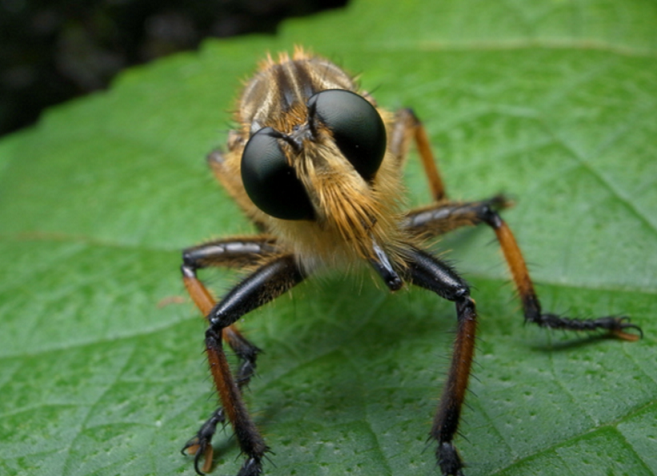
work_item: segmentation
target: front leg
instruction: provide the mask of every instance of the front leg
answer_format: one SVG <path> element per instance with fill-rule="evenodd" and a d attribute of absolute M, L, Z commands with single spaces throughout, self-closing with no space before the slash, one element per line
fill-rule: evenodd
<path fill-rule="evenodd" d="M 188 291 L 198 308 L 207 316 L 210 326 L 206 332 L 205 347 L 214 383 L 222 405 L 201 428 L 195 437 L 186 445 L 186 449 L 190 449 L 196 452 L 195 467 L 198 473 L 202 474 L 197 465 L 200 458 L 204 452 L 207 460 L 202 470 L 209 471 L 211 464 L 211 441 L 217 425 L 226 416 L 230 422 L 241 450 L 247 456 L 238 476 L 259 476 L 262 472 L 262 460 L 268 448 L 250 416 L 242 399 L 241 388 L 245 376 L 251 375 L 239 375 L 237 380 L 232 376 L 222 345 L 222 334 L 232 345 L 231 338 L 236 339 L 236 334 L 229 335 L 231 327 L 241 316 L 274 299 L 302 281 L 305 277 L 298 267 L 292 255 L 279 255 L 273 257 L 231 290 L 219 303 L 215 304 L 209 292 L 197 278 L 193 268 L 183 265 L 183 278 Z"/>
<path fill-rule="evenodd" d="M 267 235 L 236 237 L 211 241 L 185 249 L 183 253 L 183 261 L 182 270 L 185 286 L 204 316 L 207 317 L 216 302 L 197 276 L 197 270 L 209 267 L 225 267 L 239 269 L 254 269 L 261 263 L 271 259 L 277 254 L 275 238 Z M 224 425 L 226 416 L 223 407 L 218 407 L 193 437 L 182 447 L 182 453 L 195 455 L 194 465 L 197 473 L 208 472 L 211 468 L 213 451 L 211 441 L 218 425 Z M 239 389 L 246 386 L 255 372 L 257 355 L 261 351 L 246 339 L 238 330 L 235 324 L 223 329 L 222 337 L 229 345 L 241 361 L 236 377 Z M 199 465 L 203 456 L 206 462 L 201 470 Z"/>
<path fill-rule="evenodd" d="M 411 249 L 408 261 L 408 279 L 414 284 L 434 292 L 440 296 L 455 303 L 457 316 L 457 331 L 453 349 L 451 365 L 436 415 L 429 436 L 437 441 L 436 458 L 444 476 L 462 476 L 463 463 L 453 442 L 460 420 L 461 411 L 467 388 L 473 359 L 477 318 L 474 300 L 470 296 L 469 287 L 461 277 L 449 266 L 428 253 L 417 249 Z"/>

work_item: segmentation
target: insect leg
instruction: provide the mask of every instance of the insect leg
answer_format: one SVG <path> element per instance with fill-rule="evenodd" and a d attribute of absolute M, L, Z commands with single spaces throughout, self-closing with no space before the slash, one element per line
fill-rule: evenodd
<path fill-rule="evenodd" d="M 183 454 L 195 455 L 195 470 L 200 474 L 210 471 L 213 457 L 211 442 L 218 425 L 224 425 L 226 418 L 224 407 L 220 405 L 200 428 L 195 436 L 186 442 L 182 450 Z M 255 372 L 256 366 L 256 359 L 260 349 L 248 341 L 238 330 L 236 326 L 232 325 L 223 329 L 222 336 L 223 340 L 227 342 L 241 361 L 235 380 L 238 388 L 241 392 L 243 387 L 247 386 Z M 202 470 L 198 469 L 201 457 L 205 457 L 205 463 Z"/>
<path fill-rule="evenodd" d="M 223 424 L 227 413 L 242 449 L 249 457 L 242 470 L 241 475 L 260 475 L 260 461 L 267 448 L 251 421 L 241 399 L 241 388 L 248 383 L 255 370 L 258 349 L 239 333 L 233 322 L 246 312 L 274 298 L 301 280 L 290 269 L 290 257 L 275 255 L 272 240 L 264 235 L 259 237 L 215 241 L 185 250 L 182 269 L 184 282 L 190 295 L 199 309 L 212 323 L 206 335 L 206 350 L 217 389 L 223 403 L 201 427 L 195 436 L 187 442 L 182 451 L 195 455 L 195 468 L 199 475 L 210 470 L 212 462 L 212 450 L 211 441 L 218 424 Z M 232 266 L 261 263 L 269 260 L 234 289 L 218 304 L 196 275 L 196 270 L 201 267 L 225 265 Z M 218 335 L 226 341 L 242 361 L 234 381 L 231 376 Z M 235 313 L 236 317 L 227 325 L 213 324 L 211 312 L 216 308 Z M 248 306 L 239 308 L 240 300 L 251 300 L 259 297 Z M 199 468 L 201 456 L 206 456 L 202 472 Z M 230 298 L 232 305 L 221 307 Z"/>
<path fill-rule="evenodd" d="M 455 303 L 457 314 L 457 329 L 449 372 L 430 434 L 438 443 L 436 458 L 444 476 L 462 476 L 462 462 L 453 442 L 458 426 L 469 378 L 474 352 L 476 325 L 476 314 L 475 303 L 470 296 L 469 287 L 452 268 L 435 257 L 419 249 L 411 249 L 411 255 L 408 260 L 408 278 L 414 284 L 434 292 L 440 296 Z"/>
<path fill-rule="evenodd" d="M 643 335 L 640 327 L 629 322 L 629 318 L 625 316 L 608 316 L 591 319 L 570 318 L 550 313 L 543 313 L 523 256 L 513 234 L 498 212 L 499 209 L 510 204 L 503 196 L 497 196 L 490 199 L 477 202 L 436 204 L 432 207 L 412 211 L 405 217 L 407 230 L 420 237 L 434 236 L 464 226 L 471 225 L 486 224 L 494 230 L 521 300 L 525 319 L 541 327 L 578 331 L 586 331 L 605 330 L 619 338 L 632 341 L 639 339 Z M 632 328 L 639 334 L 625 332 Z"/>
<path fill-rule="evenodd" d="M 411 139 L 415 140 L 422 164 L 429 182 L 430 189 L 433 197 L 436 201 L 443 201 L 446 197 L 446 191 L 443 181 L 436 165 L 437 161 L 432 152 L 426 131 L 422 123 L 411 109 L 401 109 L 396 113 L 389 143 L 389 147 L 398 160 L 401 165 L 407 155 Z"/>
<path fill-rule="evenodd" d="M 398 291 L 403 285 L 403 281 L 393 266 L 388 256 L 375 240 L 373 240 L 373 249 L 375 253 L 375 258 L 369 259 L 370 263 L 391 291 Z"/>
<path fill-rule="evenodd" d="M 466 226 L 474 226 L 482 223 L 481 212 L 486 209 L 498 210 L 510 206 L 510 202 L 503 195 L 499 195 L 487 200 L 472 202 L 445 202 L 411 210 L 404 216 L 404 227 L 413 235 L 422 239 L 427 239 L 444 234 L 456 229 Z"/>
<path fill-rule="evenodd" d="M 202 293 L 201 289 L 202 285 L 196 276 L 196 270 L 207 267 L 215 267 L 219 266 L 243 269 L 256 266 L 260 263 L 272 257 L 276 253 L 275 240 L 267 235 L 261 235 L 253 237 L 236 237 L 208 242 L 197 246 L 188 248 L 183 251 L 183 276 L 194 276 L 186 281 L 186 286 L 192 296 Z M 255 371 L 257 354 L 260 350 L 246 339 L 238 330 L 234 324 L 223 330 L 223 340 L 227 342 L 241 361 L 237 377 L 238 385 L 241 387 L 248 384 Z M 216 300 L 210 298 L 210 309 Z M 209 308 L 202 312 L 207 316 Z M 212 417 L 220 418 L 219 414 Z"/>
<path fill-rule="evenodd" d="M 235 237 L 211 241 L 185 249 L 183 253 L 183 263 L 194 270 L 209 267 L 224 267 L 241 269 L 256 265 L 277 253 L 276 243 L 274 238 L 268 235 L 259 235 L 255 236 Z"/>

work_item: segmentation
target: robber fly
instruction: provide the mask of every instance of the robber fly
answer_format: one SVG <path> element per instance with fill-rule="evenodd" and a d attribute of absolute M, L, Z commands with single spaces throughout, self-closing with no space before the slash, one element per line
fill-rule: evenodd
<path fill-rule="evenodd" d="M 460 227 L 485 224 L 495 232 L 522 303 L 525 320 L 543 327 L 581 331 L 603 330 L 625 340 L 637 340 L 642 330 L 624 317 L 574 319 L 543 312 L 523 258 L 512 233 L 498 212 L 510 204 L 502 195 L 475 202 L 449 201 L 423 126 L 409 108 L 393 114 L 379 107 L 371 95 L 359 89 L 353 77 L 331 62 L 297 48 L 292 58 L 282 53 L 276 61 L 269 56 L 243 90 L 235 117 L 238 127 L 229 133 L 226 153 L 211 152 L 208 162 L 220 182 L 258 229 L 259 235 L 234 237 L 209 242 L 184 250 L 182 272 L 187 292 L 210 324 L 205 335 L 205 348 L 220 405 L 182 450 L 194 456 L 194 468 L 201 475 L 212 467 L 212 439 L 218 425 L 229 421 L 245 460 L 238 476 L 262 475 L 262 462 L 269 448 L 245 407 L 242 391 L 254 374 L 259 349 L 240 333 L 234 323 L 245 314 L 278 297 L 323 268 L 353 266 L 356 261 L 369 265 L 391 291 L 414 284 L 456 304 L 457 328 L 451 364 L 429 435 L 436 443 L 435 455 L 443 475 L 462 475 L 463 463 L 454 443 L 473 359 L 477 313 L 468 285 L 457 272 L 427 249 L 427 240 Z M 404 193 L 402 170 L 409 146 L 416 143 L 434 201 L 430 205 L 408 211 L 401 208 Z M 198 268 L 225 267 L 248 270 L 247 276 L 217 302 L 197 276 Z M 241 361 L 234 374 L 227 363 L 222 342 L 226 342 Z"/>

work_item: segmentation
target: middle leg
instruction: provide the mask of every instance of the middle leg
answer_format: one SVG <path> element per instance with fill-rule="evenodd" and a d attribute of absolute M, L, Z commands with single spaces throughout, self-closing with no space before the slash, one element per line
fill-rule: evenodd
<path fill-rule="evenodd" d="M 541 327 L 578 331 L 589 331 L 604 330 L 619 338 L 632 341 L 639 339 L 641 335 L 641 329 L 623 316 L 608 316 L 590 319 L 571 318 L 543 312 L 523 256 L 511 230 L 501 217 L 498 210 L 509 206 L 510 202 L 501 194 L 488 200 L 462 203 L 452 202 L 442 203 L 409 212 L 405 219 L 406 229 L 413 235 L 419 238 L 426 238 L 439 235 L 461 227 L 485 224 L 494 230 L 521 301 L 525 320 Z M 626 332 L 632 328 L 636 333 Z"/>

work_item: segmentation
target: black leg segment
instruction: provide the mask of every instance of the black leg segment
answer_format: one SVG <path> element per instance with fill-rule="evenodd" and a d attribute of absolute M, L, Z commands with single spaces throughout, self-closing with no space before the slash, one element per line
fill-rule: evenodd
<path fill-rule="evenodd" d="M 453 443 L 456 434 L 467 387 L 473 358 L 477 316 L 474 302 L 471 298 L 468 285 L 452 268 L 427 252 L 414 248 L 408 262 L 409 267 L 408 279 L 414 284 L 434 292 L 445 299 L 455 302 L 457 315 L 457 330 L 449 373 L 429 437 L 438 441 L 436 456 L 444 476 L 462 476 L 463 463 Z"/>
<path fill-rule="evenodd" d="M 415 236 L 429 238 L 441 235 L 465 226 L 475 226 L 485 221 L 485 217 L 491 213 L 510 206 L 511 202 L 501 194 L 486 200 L 471 202 L 445 202 L 409 211 L 404 218 L 404 227 Z"/>
<path fill-rule="evenodd" d="M 382 248 L 375 242 L 373 242 L 373 248 L 376 256 L 377 257 L 369 260 L 371 265 L 383 280 L 387 287 L 392 291 L 398 291 L 403 285 L 403 281 L 393 266 L 388 256 Z"/>
<path fill-rule="evenodd" d="M 237 285 L 213 308 L 208 317 L 212 329 L 216 331 L 232 324 L 243 315 L 274 299 L 302 281 L 305 277 L 296 264 L 293 256 L 287 255 L 277 258 L 264 265 Z"/>
<path fill-rule="evenodd" d="M 264 235 L 226 239 L 207 242 L 200 245 L 188 248 L 183 251 L 183 265 L 194 270 L 209 267 L 226 267 L 240 269 L 256 264 L 272 256 L 277 252 L 275 240 L 270 236 Z"/>

